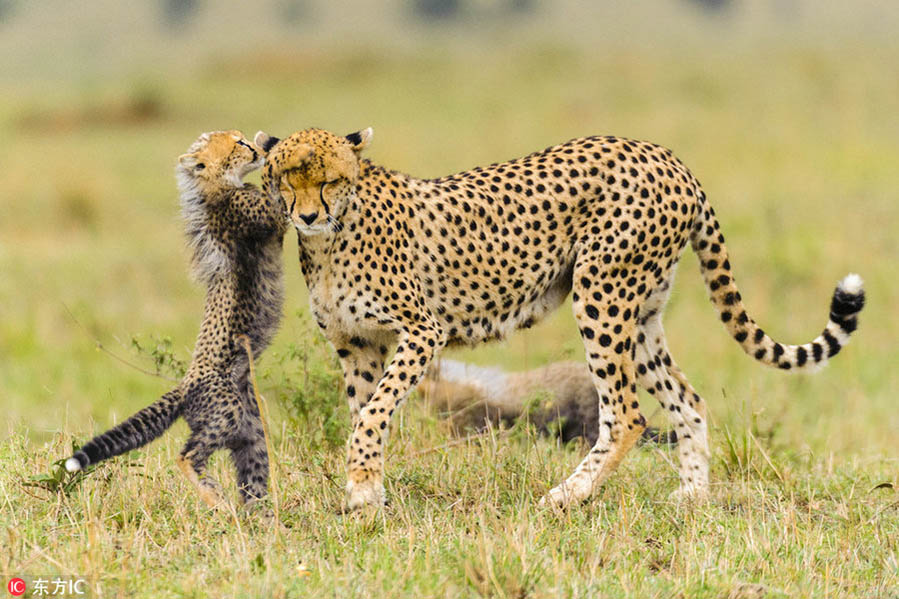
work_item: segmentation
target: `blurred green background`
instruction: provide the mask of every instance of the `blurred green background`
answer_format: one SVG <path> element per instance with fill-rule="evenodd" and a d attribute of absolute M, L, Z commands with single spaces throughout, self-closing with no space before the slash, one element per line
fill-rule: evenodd
<path fill-rule="evenodd" d="M 311 125 L 347 132 L 373 126 L 372 160 L 416 175 L 435 176 L 517 156 L 581 135 L 612 134 L 650 140 L 671 147 L 701 181 L 723 224 L 739 285 L 755 319 L 785 343 L 810 341 L 824 325 L 832 285 L 850 270 L 866 278 L 869 302 L 852 345 L 815 378 L 765 370 L 740 353 L 708 304 L 694 258 L 686 253 L 666 321 L 673 354 L 711 405 L 713 429 L 757 419 L 792 447 L 870 457 L 896 457 L 899 319 L 896 315 L 899 238 L 899 4 L 880 1 L 816 2 L 812 0 L 604 2 L 518 0 L 349 2 L 270 0 L 261 2 L 0 0 L 0 400 L 8 422 L 0 435 L 24 429 L 39 439 L 63 428 L 89 435 L 156 399 L 170 384 L 125 366 L 95 348 L 95 342 L 149 370 L 154 368 L 151 356 L 134 351 L 132 337 L 149 347 L 168 338 L 175 356 L 188 359 L 202 312 L 203 290 L 189 280 L 173 174 L 175 159 L 204 130 L 231 128 L 283 135 Z M 583 359 L 570 311 L 564 307 L 547 321 L 500 344 L 455 353 L 467 359 L 521 370 L 561 358 Z M 271 351 L 276 354 L 319 334 L 295 312 L 306 307 L 305 289 L 296 261 L 296 239 L 288 237 L 285 254 L 288 293 L 284 325 Z"/>

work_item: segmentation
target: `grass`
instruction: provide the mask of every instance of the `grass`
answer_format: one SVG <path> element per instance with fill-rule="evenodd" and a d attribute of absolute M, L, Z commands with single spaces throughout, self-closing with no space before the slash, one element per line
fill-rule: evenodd
<path fill-rule="evenodd" d="M 0 76 L 0 161 L 4 166 L 0 211 L 0 379 L 8 425 L 0 434 L 0 575 L 77 574 L 88 578 L 97 596 L 161 597 L 482 596 L 509 597 L 899 597 L 899 503 L 895 430 L 899 430 L 895 266 L 899 217 L 895 191 L 899 185 L 899 52 L 880 38 L 803 44 L 734 44 L 710 34 L 675 44 L 606 44 L 599 50 L 555 42 L 407 49 L 360 45 L 337 51 L 256 43 L 234 55 L 192 56 L 189 66 L 132 70 L 118 78 L 57 79 L 50 94 L 37 75 L 20 83 Z M 822 374 L 798 377 L 759 368 L 727 336 L 705 298 L 694 257 L 686 254 L 666 320 L 671 351 L 710 405 L 713 491 L 709 504 L 679 507 L 666 499 L 677 483 L 671 451 L 655 448 L 636 449 L 593 501 L 562 516 L 538 510 L 537 499 L 572 470 L 584 447 L 562 447 L 521 427 L 458 442 L 421 402 L 411 400 L 396 419 L 386 461 L 390 506 L 379 513 L 338 516 L 343 486 L 343 440 L 348 421 L 332 354 L 305 317 L 295 315 L 307 302 L 291 238 L 285 251 L 288 305 L 282 330 L 260 364 L 261 388 L 269 402 L 282 529 L 258 517 L 204 509 L 172 462 L 186 434 L 183 424 L 137 454 L 102 465 L 79 481 L 34 480 L 82 441 L 154 400 L 171 384 L 115 361 L 95 343 L 146 370 L 167 374 L 189 356 L 202 308 L 202 290 L 188 280 L 172 172 L 174 160 L 202 130 L 231 127 L 281 134 L 312 124 L 348 131 L 374 125 L 373 160 L 426 177 L 505 159 L 581 134 L 611 132 L 669 145 L 699 177 L 722 222 L 740 286 L 752 315 L 779 340 L 806 341 L 824 324 L 831 286 L 849 270 L 866 278 L 869 301 L 853 343 Z M 565 306 L 543 323 L 500 344 L 455 352 L 457 358 L 521 369 L 582 355 L 570 311 Z M 224 455 L 213 464 L 233 496 L 233 480 Z M 666 424 L 647 397 L 643 409 L 656 425 Z"/>
<path fill-rule="evenodd" d="M 285 432 L 275 448 L 282 528 L 228 511 L 208 512 L 173 467 L 179 434 L 169 436 L 140 458 L 100 466 L 66 496 L 22 488 L 20 476 L 49 469 L 51 460 L 68 449 L 70 436 L 62 433 L 39 453 L 19 434 L 6 440 L 0 458 L 18 470 L 3 474 L 4 501 L 15 500 L 6 520 L 10 547 L 3 569 L 11 572 L 51 570 L 85 576 L 108 596 L 186 597 L 223 596 L 253 597 L 448 596 L 771 597 L 886 596 L 895 591 L 899 500 L 894 489 L 876 486 L 896 479 L 892 465 L 861 460 L 822 459 L 804 452 L 776 452 L 745 431 L 733 432 L 733 448 L 715 442 L 713 501 L 693 508 L 666 501 L 677 480 L 664 449 L 637 449 L 595 501 L 561 516 L 537 509 L 536 499 L 577 464 L 580 447 L 561 448 L 525 432 L 500 438 L 494 433 L 443 449 L 449 440 L 440 422 L 411 404 L 390 445 L 390 506 L 377 513 L 342 516 L 335 512 L 342 498 L 342 450 L 311 450 L 301 434 Z M 226 460 L 217 461 L 218 474 L 225 481 Z M 761 595 L 748 594 L 754 588 L 765 589 Z"/>

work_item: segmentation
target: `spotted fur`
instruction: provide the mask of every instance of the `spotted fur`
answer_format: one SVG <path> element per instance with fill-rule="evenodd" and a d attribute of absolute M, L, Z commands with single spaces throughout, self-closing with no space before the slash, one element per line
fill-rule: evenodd
<path fill-rule="evenodd" d="M 559 507 L 586 499 L 610 474 L 646 428 L 637 400 L 637 384 L 651 391 L 666 410 L 679 437 L 680 497 L 702 496 L 708 490 L 708 454 L 704 403 L 669 355 L 660 319 L 680 255 L 688 242 L 698 255 L 710 297 L 730 333 L 752 357 L 768 365 L 794 370 L 817 367 L 838 352 L 854 329 L 864 298 L 860 278 L 850 274 L 834 292 L 830 318 L 822 334 L 811 343 L 794 346 L 775 342 L 748 316 L 735 282 L 718 222 L 697 180 L 669 150 L 651 143 L 613 137 L 590 137 L 573 140 L 518 159 L 427 181 L 386 169 L 359 157 L 371 138 L 371 129 L 344 137 L 315 128 L 297 132 L 273 146 L 263 176 L 263 190 L 284 203 L 298 232 L 300 265 L 310 292 L 311 310 L 342 361 L 354 424 L 348 448 L 347 508 L 384 502 L 383 453 L 391 415 L 421 379 L 435 355 L 445 346 L 495 340 L 541 319 L 572 293 L 574 314 L 598 397 L 598 440 L 572 475 L 544 498 L 544 503 Z M 384 362 L 392 346 L 396 351 L 385 369 Z"/>
<path fill-rule="evenodd" d="M 287 223 L 280 205 L 254 187 L 241 181 L 244 176 L 264 163 L 263 150 L 238 131 L 204 133 L 179 160 L 176 173 L 194 274 L 207 288 L 205 311 L 190 366 L 179 386 L 119 425 L 89 441 L 66 462 L 68 471 L 75 471 L 149 443 L 163 433 L 180 416 L 184 417 L 192 431 L 177 463 L 208 504 L 215 505 L 222 499 L 218 483 L 206 475 L 206 463 L 214 450 L 228 448 L 237 470 L 238 487 L 243 502 L 262 497 L 267 493 L 268 461 L 262 425 L 249 378 L 249 361 L 239 339 L 246 334 L 256 357 L 267 347 L 279 324 L 283 299 L 280 254 Z"/>

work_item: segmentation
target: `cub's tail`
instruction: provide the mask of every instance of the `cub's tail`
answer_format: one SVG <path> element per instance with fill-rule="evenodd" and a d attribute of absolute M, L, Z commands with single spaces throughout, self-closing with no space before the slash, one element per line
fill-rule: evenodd
<path fill-rule="evenodd" d="M 811 342 L 800 345 L 789 345 L 778 343 L 766 334 L 747 313 L 733 277 L 723 236 L 713 210 L 708 204 L 704 194 L 699 192 L 698 213 L 695 218 L 690 238 L 692 247 L 699 259 L 702 273 L 712 302 L 718 311 L 721 319 L 734 339 L 739 343 L 745 352 L 764 364 L 787 370 L 813 371 L 821 367 L 847 344 L 851 334 L 858 326 L 858 315 L 866 302 L 862 278 L 856 274 L 850 274 L 840 281 L 832 296 L 829 319 L 822 333 Z"/>
<path fill-rule="evenodd" d="M 138 412 L 120 424 L 88 442 L 65 461 L 66 471 L 73 472 L 81 470 L 87 466 L 146 445 L 163 434 L 180 414 L 183 402 L 181 392 L 176 389 L 165 394 L 154 403 Z"/>

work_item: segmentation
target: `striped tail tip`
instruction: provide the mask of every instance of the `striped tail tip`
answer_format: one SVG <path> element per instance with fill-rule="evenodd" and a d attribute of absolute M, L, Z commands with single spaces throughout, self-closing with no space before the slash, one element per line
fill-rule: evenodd
<path fill-rule="evenodd" d="M 852 273 L 841 279 L 834 292 L 831 304 L 830 319 L 839 325 L 847 336 L 853 332 L 857 325 L 856 315 L 863 309 L 865 302 L 865 295 L 862 278 L 858 274 Z"/>
<path fill-rule="evenodd" d="M 66 472 L 73 473 L 82 470 L 89 462 L 88 458 L 83 452 L 79 451 L 74 455 L 66 460 L 65 465 Z"/>
<path fill-rule="evenodd" d="M 838 287 L 838 291 L 853 296 L 864 295 L 863 284 L 863 280 L 860 275 L 854 273 L 850 273 L 839 282 Z"/>

